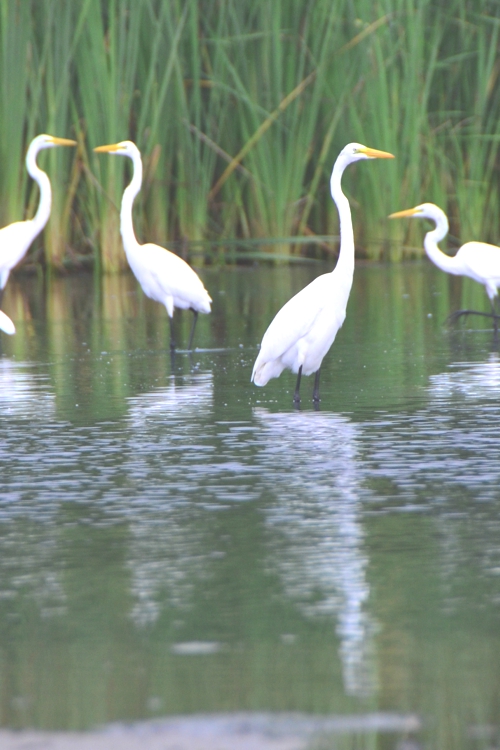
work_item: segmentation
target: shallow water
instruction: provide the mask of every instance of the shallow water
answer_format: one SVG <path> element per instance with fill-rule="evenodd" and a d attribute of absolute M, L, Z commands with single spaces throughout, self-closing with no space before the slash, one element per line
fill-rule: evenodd
<path fill-rule="evenodd" d="M 70 729 L 177 714 L 238 711 L 296 711 L 307 714 L 367 714 L 379 712 L 420 716 L 424 726 L 417 739 L 425 747 L 491 747 L 498 740 L 500 675 L 500 466 L 498 444 L 500 417 L 500 360 L 493 334 L 471 319 L 451 331 L 442 325 L 448 313 L 464 302 L 486 310 L 485 292 L 471 282 L 449 279 L 426 263 L 397 266 L 358 266 L 345 324 L 323 366 L 320 410 L 311 408 L 312 378 L 302 379 L 302 410 L 292 409 L 294 378 L 289 372 L 260 390 L 249 383 L 260 337 L 280 304 L 325 268 L 319 266 L 206 270 L 202 275 L 214 299 L 214 314 L 200 317 L 193 354 L 180 350 L 172 360 L 168 350 L 169 330 L 165 310 L 145 299 L 131 277 L 94 281 L 84 274 L 46 284 L 20 275 L 8 287 L 3 307 L 16 323 L 18 335 L 1 339 L 0 378 L 0 490 L 0 705 L 2 726 Z M 176 319 L 178 344 L 188 341 L 191 319 L 183 312 Z"/>

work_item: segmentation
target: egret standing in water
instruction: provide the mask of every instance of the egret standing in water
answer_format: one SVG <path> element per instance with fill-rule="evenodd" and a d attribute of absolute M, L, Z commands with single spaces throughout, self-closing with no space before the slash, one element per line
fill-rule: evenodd
<path fill-rule="evenodd" d="M 62 146 L 77 146 L 76 141 L 41 134 L 34 138 L 30 144 L 26 157 L 26 167 L 29 174 L 38 184 L 40 191 L 40 201 L 34 219 L 15 222 L 5 227 L 0 230 L 0 305 L 10 272 L 23 258 L 33 241 L 44 228 L 50 216 L 52 196 L 50 180 L 47 174 L 39 168 L 36 162 L 36 157 L 41 150 Z M 0 329 L 9 334 L 15 334 L 15 328 L 10 318 L 0 311 Z"/>
<path fill-rule="evenodd" d="M 133 226 L 132 209 L 134 199 L 141 189 L 142 179 L 142 163 L 140 151 L 132 141 L 125 141 L 95 148 L 94 152 L 128 156 L 133 162 L 133 178 L 123 194 L 120 217 L 120 230 L 128 263 L 146 295 L 165 306 L 170 320 L 171 335 L 170 348 L 175 349 L 172 324 L 174 308 L 191 309 L 194 315 L 188 348 L 191 350 L 198 313 L 210 313 L 212 300 L 195 271 L 182 259 L 173 253 L 155 244 L 149 243 L 142 245 L 136 239 Z"/>
<path fill-rule="evenodd" d="M 382 158 L 394 158 L 393 154 L 369 148 L 357 143 L 349 143 L 340 153 L 334 165 L 330 182 L 331 194 L 338 210 L 340 222 L 340 249 L 337 264 L 332 272 L 319 276 L 287 302 L 276 315 L 264 335 L 259 354 L 253 367 L 252 380 L 258 386 L 265 386 L 271 378 L 278 377 L 286 367 L 298 375 L 294 396 L 294 403 L 300 403 L 300 386 L 301 376 L 315 373 L 313 402 L 319 402 L 319 377 L 321 364 L 346 316 L 346 308 L 353 280 L 355 253 L 352 222 L 349 202 L 341 188 L 341 176 L 348 165 L 359 160 Z"/>
<path fill-rule="evenodd" d="M 431 219 L 435 224 L 435 228 L 425 234 L 424 245 L 426 253 L 430 259 L 437 267 L 446 272 L 455 275 L 466 276 L 484 285 L 492 307 L 492 313 L 488 313 L 471 310 L 460 310 L 452 314 L 449 318 L 457 318 L 462 315 L 474 314 L 493 318 L 494 326 L 496 332 L 499 315 L 495 308 L 495 302 L 500 284 L 500 247 L 486 243 L 474 241 L 463 244 L 454 256 L 448 256 L 439 248 L 437 243 L 445 238 L 449 228 L 447 216 L 439 207 L 431 203 L 424 203 L 413 208 L 390 214 L 389 219 L 406 217 Z"/>

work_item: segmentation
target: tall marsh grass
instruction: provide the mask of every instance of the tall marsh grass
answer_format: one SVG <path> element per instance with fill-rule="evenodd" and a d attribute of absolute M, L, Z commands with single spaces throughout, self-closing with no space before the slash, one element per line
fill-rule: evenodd
<path fill-rule="evenodd" d="M 45 260 L 52 267 L 90 258 L 105 271 L 119 271 L 125 264 L 119 236 L 118 207 L 130 167 L 125 160 L 93 155 L 93 146 L 130 138 L 143 150 L 145 180 L 134 215 L 140 239 L 181 243 L 189 252 L 207 255 L 210 242 L 239 239 L 273 239 L 274 254 L 322 254 L 293 238 L 338 234 L 337 216 L 327 188 L 332 162 L 345 143 L 355 140 L 396 153 L 395 162 L 358 165 L 347 172 L 343 183 L 351 201 L 360 255 L 398 259 L 421 246 L 421 232 L 413 222 L 385 222 L 387 213 L 425 201 L 438 202 L 450 215 L 453 234 L 464 239 L 500 240 L 498 166 L 500 135 L 500 0 L 357 0 L 218 0 L 81 0 L 74 4 L 59 0 L 0 0 L 0 224 L 31 215 L 39 195 L 24 171 L 23 158 L 28 141 L 40 131 L 79 139 L 78 152 L 61 149 L 41 158 L 53 181 L 54 209 L 44 240 Z"/>

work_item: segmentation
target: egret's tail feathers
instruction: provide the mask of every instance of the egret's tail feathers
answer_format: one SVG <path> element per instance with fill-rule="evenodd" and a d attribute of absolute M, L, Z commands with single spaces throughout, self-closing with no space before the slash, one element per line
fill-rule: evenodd
<path fill-rule="evenodd" d="M 212 300 L 208 294 L 207 295 L 205 299 L 204 299 L 199 311 L 205 314 L 207 314 L 211 313 L 211 306 Z"/>
<path fill-rule="evenodd" d="M 13 322 L 4 312 L 0 310 L 0 330 L 9 335 L 12 335 L 16 333 L 16 330 Z"/>
<path fill-rule="evenodd" d="M 252 374 L 252 382 L 258 386 L 265 386 L 271 379 L 279 376 L 285 367 L 278 360 L 273 360 L 266 362 L 256 362 Z"/>
<path fill-rule="evenodd" d="M 254 365 L 252 372 L 251 378 L 251 382 L 252 382 L 256 385 L 260 386 L 265 384 L 260 380 L 259 374 L 260 375 L 261 368 L 258 364 L 258 360 Z"/>
<path fill-rule="evenodd" d="M 254 368 L 252 373 L 251 382 L 258 386 L 262 386 L 266 384 L 267 381 L 265 381 L 261 378 L 261 374 L 260 372 L 256 372 Z"/>

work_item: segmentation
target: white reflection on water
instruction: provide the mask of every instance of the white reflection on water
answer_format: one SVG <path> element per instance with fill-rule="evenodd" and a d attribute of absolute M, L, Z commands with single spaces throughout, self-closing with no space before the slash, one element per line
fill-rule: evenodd
<path fill-rule="evenodd" d="M 376 687 L 373 652 L 375 623 L 366 610 L 370 592 L 366 572 L 369 560 L 365 551 L 362 512 L 361 468 L 359 463 L 357 443 L 359 427 L 346 416 L 313 412 L 278 414 L 257 408 L 254 413 L 260 423 L 262 452 L 260 457 L 278 502 L 268 513 L 268 521 L 274 533 L 284 535 L 285 545 L 272 545 L 271 567 L 279 571 L 287 596 L 292 600 L 297 600 L 304 613 L 309 616 L 328 615 L 338 620 L 336 630 L 341 642 L 340 651 L 345 691 L 349 694 L 362 697 L 372 694 Z"/>
<path fill-rule="evenodd" d="M 11 462 L 10 440 L 11 428 L 0 442 L 0 462 L 2 473 L 0 523 L 10 525 L 3 527 L 7 533 L 0 534 L 0 600 L 14 600 L 25 596 L 29 591 L 43 618 L 64 614 L 66 598 L 60 571 L 53 568 L 53 558 L 57 545 L 52 528 L 47 524 L 38 524 L 30 529 L 32 535 L 36 535 L 37 543 L 26 549 L 26 527 L 19 528 L 14 520 L 23 514 L 16 506 L 23 479 L 23 475 L 11 478 L 9 469 Z M 48 385 L 48 378 L 34 372 L 31 364 L 0 357 L 0 418 L 6 425 L 10 419 L 28 424 L 30 428 L 23 445 L 25 462 L 29 459 L 32 430 L 31 424 L 35 419 L 38 430 L 44 422 L 53 418 L 55 411 L 55 397 Z"/>
<path fill-rule="evenodd" d="M 53 393 L 47 390 L 48 378 L 33 372 L 33 366 L 25 362 L 19 362 L 6 358 L 0 358 L 0 417 L 11 417 L 44 420 L 53 416 L 55 408 L 55 398 Z"/>
<path fill-rule="evenodd" d="M 500 476 L 500 463 L 498 459 L 498 425 L 500 421 L 500 362 L 497 354 L 492 354 L 487 362 L 453 362 L 447 371 L 430 376 L 424 399 L 416 408 L 393 414 L 384 414 L 366 423 L 364 450 L 371 475 L 390 478 L 397 489 L 398 500 L 403 504 L 414 503 L 416 507 L 431 507 L 435 500 L 454 499 L 458 489 L 465 491 L 470 498 L 476 500 L 491 500 L 499 498 Z"/>
<path fill-rule="evenodd" d="M 0 420 L 3 424 L 2 437 L 0 441 L 0 463 L 2 480 L 0 498 L 4 507 L 0 510 L 0 521 L 5 515 L 5 505 L 9 508 L 7 514 L 16 515 L 18 509 L 14 502 L 18 500 L 23 488 L 32 458 L 32 451 L 40 432 L 44 431 L 46 424 L 54 419 L 55 411 L 55 396 L 48 382 L 48 378 L 33 371 L 33 366 L 28 363 L 0 357 Z M 22 434 L 22 440 L 19 440 L 18 433 Z M 36 429 L 31 425 L 34 421 Z"/>
<path fill-rule="evenodd" d="M 207 416 L 212 406 L 213 396 L 213 376 L 211 372 L 205 372 L 193 376 L 186 381 L 184 378 L 180 384 L 174 375 L 170 377 L 171 382 L 168 386 L 157 388 L 152 391 L 128 398 L 128 418 L 131 428 L 135 431 L 142 430 L 146 419 L 156 419 L 169 422 L 173 417 L 176 421 L 181 417 L 191 424 L 193 419 L 196 415 Z"/>
<path fill-rule="evenodd" d="M 58 550 L 58 541 L 50 524 L 21 524 L 12 523 L 8 529 L 4 527 L 0 536 L 0 601 L 9 600 L 11 609 L 22 608 L 22 602 L 31 597 L 42 618 L 61 616 L 65 614 L 67 598 L 64 586 L 64 576 L 60 566 L 55 562 Z M 27 533 L 30 537 L 30 541 L 36 540 L 36 543 L 26 544 Z"/>
<path fill-rule="evenodd" d="M 491 578 L 500 568 L 497 519 L 485 516 L 485 504 L 468 502 L 498 498 L 500 482 L 498 443 L 500 362 L 494 354 L 487 362 L 451 364 L 447 371 L 433 376 L 417 402 L 389 412 L 371 413 L 359 424 L 348 417 L 324 412 L 271 413 L 259 408 L 250 419 L 247 404 L 214 404 L 215 371 L 172 377 L 167 386 L 128 398 L 126 415 L 118 420 L 78 425 L 62 419 L 48 376 L 41 376 L 34 366 L 0 358 L 0 418 L 6 425 L 0 445 L 1 470 L 0 520 L 8 530 L 0 544 L 0 570 L 10 582 L 0 597 L 21 588 L 35 597 L 42 611 L 64 605 L 57 556 L 68 507 L 79 504 L 89 525 L 105 518 L 111 523 L 126 524 L 131 533 L 124 544 L 133 597 L 130 616 L 140 626 L 156 622 L 165 605 L 185 610 L 212 575 L 211 555 L 219 552 L 209 527 L 216 515 L 242 502 L 259 502 L 271 493 L 277 499 L 275 508 L 266 510 L 271 569 L 278 570 L 288 599 L 297 602 L 307 616 L 327 616 L 336 621 L 347 692 L 359 695 L 373 691 L 373 635 L 376 625 L 369 612 L 368 562 L 363 533 L 363 504 L 379 503 L 384 512 L 414 508 L 443 517 L 447 580 L 456 581 L 471 550 L 459 536 L 446 536 L 447 525 L 456 529 L 457 487 L 467 487 L 467 515 L 481 541 L 475 560 Z M 29 535 L 15 524 L 19 520 L 31 522 Z"/>
<path fill-rule="evenodd" d="M 498 466 L 498 425 L 500 417 L 500 359 L 497 352 L 491 352 L 486 362 L 461 362 L 451 363 L 448 371 L 431 376 L 428 391 L 433 400 L 431 408 L 449 407 L 451 400 L 456 407 L 461 401 L 463 418 L 450 426 L 465 464 L 460 471 L 462 482 L 470 487 L 476 499 L 494 499 L 499 497 L 500 472 Z M 480 544 L 474 552 L 477 541 L 465 534 L 463 529 L 455 523 L 450 523 L 445 512 L 438 519 L 441 560 L 440 573 L 444 591 L 444 606 L 449 613 L 455 611 L 461 600 L 456 583 L 460 578 L 458 572 L 460 564 L 471 553 L 474 560 L 479 561 L 484 573 L 494 582 L 500 572 L 500 552 L 498 545 L 500 526 L 494 507 L 490 516 L 482 511 L 484 528 Z M 499 586 L 494 583 L 489 592 L 490 601 L 500 602 Z M 452 509 L 452 516 L 458 514 Z"/>
<path fill-rule="evenodd" d="M 491 353 L 487 362 L 464 362 L 452 363 L 449 371 L 430 376 L 429 394 L 434 398 L 441 399 L 447 399 L 454 394 L 476 399 L 484 397 L 500 397 L 500 359 L 498 353 Z"/>
<path fill-rule="evenodd" d="M 203 577 L 204 557 L 200 551 L 207 546 L 202 543 L 199 530 L 190 522 L 186 498 L 178 484 L 183 482 L 182 472 L 189 472 L 189 467 L 184 466 L 180 452 L 172 464 L 165 460 L 176 444 L 184 454 L 190 445 L 196 453 L 199 449 L 199 419 L 206 419 L 212 408 L 213 394 L 213 379 L 211 373 L 202 373 L 179 385 L 173 377 L 169 386 L 130 398 L 127 422 L 129 436 L 127 471 L 132 478 L 147 480 L 149 484 L 139 484 L 129 514 L 131 540 L 127 550 L 128 564 L 131 575 L 131 592 L 134 602 L 130 615 L 135 624 L 141 627 L 153 624 L 158 618 L 167 598 L 169 605 L 181 610 L 187 607 L 191 599 L 194 586 Z M 155 463 L 151 464 L 152 453 L 166 463 L 156 481 L 151 476 Z M 151 494 L 151 479 L 157 490 Z"/>

